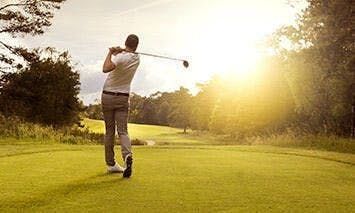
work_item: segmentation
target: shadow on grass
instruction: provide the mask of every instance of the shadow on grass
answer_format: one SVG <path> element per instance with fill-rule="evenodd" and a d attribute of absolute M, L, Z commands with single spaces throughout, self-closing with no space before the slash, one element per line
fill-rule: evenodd
<path fill-rule="evenodd" d="M 9 200 L 0 202 L 0 209 L 6 209 L 19 211 L 30 210 L 47 206 L 53 203 L 63 202 L 67 201 L 70 196 L 74 194 L 79 194 L 83 192 L 88 193 L 91 191 L 102 190 L 109 188 L 116 187 L 120 185 L 120 183 L 125 183 L 131 179 L 122 178 L 121 173 L 116 173 L 112 174 L 106 173 L 98 173 L 98 174 L 67 184 L 61 185 L 40 193 L 34 195 L 29 198 L 15 200 L 11 201 Z"/>

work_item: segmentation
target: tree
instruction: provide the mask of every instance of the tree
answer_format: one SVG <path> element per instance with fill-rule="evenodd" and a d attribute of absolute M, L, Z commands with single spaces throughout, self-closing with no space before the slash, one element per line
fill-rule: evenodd
<path fill-rule="evenodd" d="M 281 132 L 287 127 L 290 116 L 293 113 L 294 105 L 288 84 L 283 74 L 283 69 L 278 58 L 270 57 L 266 57 L 263 61 L 259 61 L 258 65 L 251 71 L 258 74 L 245 79 L 237 74 L 231 74 L 222 78 L 217 78 L 211 81 L 209 87 L 214 88 L 209 96 L 214 97 L 215 101 L 209 119 L 209 131 L 219 134 L 224 134 L 236 137 L 241 137 L 265 134 L 269 132 Z"/>
<path fill-rule="evenodd" d="M 143 110 L 143 104 L 145 101 L 145 97 L 139 96 L 141 95 L 135 94 L 133 93 L 130 98 L 130 103 L 129 112 L 130 116 L 129 117 L 129 121 L 133 123 L 144 123 L 142 118 L 143 116 L 142 112 Z"/>
<path fill-rule="evenodd" d="M 278 50 L 279 54 L 284 60 L 284 66 L 288 68 L 288 76 L 291 80 L 291 86 L 296 102 L 297 112 L 306 119 L 302 118 L 303 124 L 307 124 L 307 128 L 313 130 L 313 132 L 334 133 L 344 135 L 348 135 L 350 131 L 351 115 L 351 105 L 354 104 L 355 96 L 354 88 L 355 80 L 355 70 L 353 69 L 355 64 L 354 43 L 352 32 L 352 0 L 346 0 L 341 1 L 335 0 L 308 0 L 309 6 L 302 12 L 295 26 L 286 26 L 277 31 L 274 37 L 274 46 Z M 292 48 L 285 48 L 283 45 L 285 40 L 289 42 Z"/>
<path fill-rule="evenodd" d="M 177 127 L 182 128 L 184 129 L 184 133 L 186 133 L 187 129 L 190 125 L 191 113 L 191 107 L 192 109 L 191 102 L 191 96 L 189 93 L 188 89 L 181 87 L 179 87 L 181 88 L 177 91 L 173 93 L 174 97 L 174 101 L 171 106 L 172 108 L 171 112 L 169 116 L 169 123 L 173 126 Z"/>
<path fill-rule="evenodd" d="M 54 10 L 59 9 L 61 3 L 66 0 L 19 0 L 5 5 L 0 5 L 0 37 L 4 37 L 7 35 L 14 37 L 28 35 L 34 36 L 43 34 L 45 29 L 51 25 L 51 20 L 54 15 Z M 23 47 L 17 47 L 9 44 L 4 39 L 0 39 L 0 70 L 4 73 L 6 68 L 22 68 L 22 63 L 15 60 L 15 58 L 20 58 L 26 62 L 30 62 L 38 60 L 36 52 L 27 49 Z"/>
<path fill-rule="evenodd" d="M 157 115 L 157 107 L 156 105 L 153 97 L 147 97 L 149 98 L 145 98 L 145 99 L 142 106 L 142 117 L 143 123 L 148 124 L 158 124 L 157 118 L 156 113 Z"/>
<path fill-rule="evenodd" d="M 204 84 L 197 84 L 200 90 L 197 95 L 192 98 L 192 116 L 190 120 L 190 124 L 192 129 L 203 130 L 209 130 L 209 124 L 211 120 L 211 116 L 216 108 L 215 108 L 219 98 L 222 93 L 221 89 L 220 78 L 215 75 L 210 81 Z"/>
<path fill-rule="evenodd" d="M 78 96 L 80 90 L 79 73 L 75 71 L 70 62 L 69 54 L 66 52 L 60 54 L 51 49 L 47 48 L 45 53 L 38 50 L 37 55 L 47 55 L 47 57 L 42 58 L 38 56 L 39 60 L 30 63 L 29 68 L 24 68 L 15 73 L 7 73 L 2 75 L 0 81 L 0 110 L 4 115 L 9 116 L 15 115 L 23 118 L 28 121 L 50 125 L 57 127 L 69 125 L 79 122 L 79 112 L 82 111 Z"/>
<path fill-rule="evenodd" d="M 94 104 L 88 104 L 90 105 L 86 107 L 85 112 L 85 116 L 91 119 L 102 120 L 103 118 L 102 107 L 100 103 L 96 103 Z"/>

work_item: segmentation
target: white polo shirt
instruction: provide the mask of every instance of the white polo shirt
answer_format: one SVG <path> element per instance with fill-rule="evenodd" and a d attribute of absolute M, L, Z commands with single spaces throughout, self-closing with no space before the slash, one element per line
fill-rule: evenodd
<path fill-rule="evenodd" d="M 137 54 L 132 53 L 128 52 L 123 52 L 116 55 L 112 55 L 111 60 L 116 66 L 116 68 L 109 73 L 107 77 L 104 85 L 103 90 L 111 92 L 130 93 L 130 86 L 133 78 L 138 67 L 140 62 L 139 55 Z"/>

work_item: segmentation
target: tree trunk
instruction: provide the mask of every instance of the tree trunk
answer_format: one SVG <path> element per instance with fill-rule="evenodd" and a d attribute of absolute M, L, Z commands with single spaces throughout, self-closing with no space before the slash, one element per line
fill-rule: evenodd
<path fill-rule="evenodd" d="M 354 138 L 355 138 L 355 103 L 353 103 L 352 106 L 352 115 L 351 113 L 352 118 L 351 121 L 352 119 L 351 128 L 351 137 Z"/>

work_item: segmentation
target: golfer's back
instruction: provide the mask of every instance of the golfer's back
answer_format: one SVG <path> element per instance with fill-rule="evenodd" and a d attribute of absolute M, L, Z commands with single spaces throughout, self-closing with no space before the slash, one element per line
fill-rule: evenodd
<path fill-rule="evenodd" d="M 114 70 L 109 73 L 105 82 L 103 90 L 106 91 L 118 93 L 130 93 L 130 87 L 132 80 L 139 65 L 140 61 L 138 54 L 133 53 L 129 52 L 123 52 L 116 55 L 113 55 L 111 59 L 112 63 L 114 63 L 116 67 Z"/>

